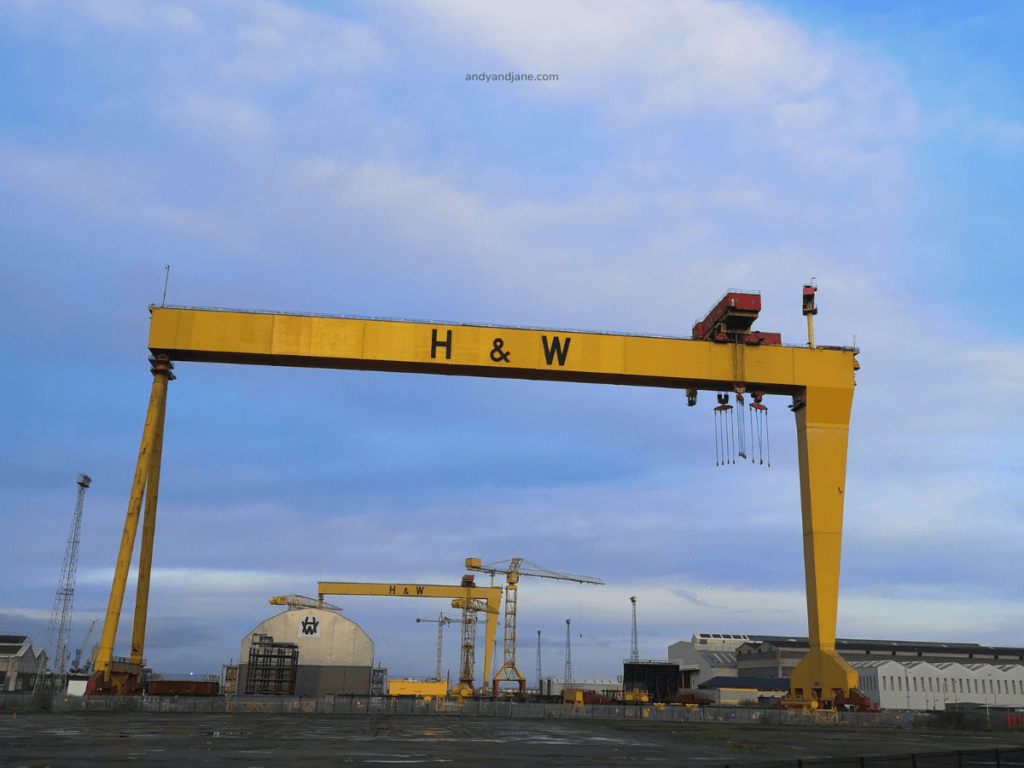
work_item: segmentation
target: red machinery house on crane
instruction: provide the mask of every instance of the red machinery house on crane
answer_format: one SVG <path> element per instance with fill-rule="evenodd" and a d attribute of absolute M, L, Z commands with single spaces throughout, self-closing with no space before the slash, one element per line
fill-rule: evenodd
<path fill-rule="evenodd" d="M 761 298 L 759 293 L 745 291 L 741 292 L 728 292 L 708 314 L 705 318 L 694 325 L 692 332 L 693 339 L 723 343 L 738 342 L 754 345 L 760 344 L 781 345 L 781 334 L 750 330 L 761 309 Z"/>

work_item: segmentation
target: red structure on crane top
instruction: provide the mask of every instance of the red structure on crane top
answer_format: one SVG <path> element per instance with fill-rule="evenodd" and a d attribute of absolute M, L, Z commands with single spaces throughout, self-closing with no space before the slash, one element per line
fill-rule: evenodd
<path fill-rule="evenodd" d="M 781 333 L 752 331 L 751 326 L 757 318 L 761 308 L 761 298 L 758 292 L 727 292 L 705 318 L 694 325 L 692 333 L 693 339 L 726 343 L 731 342 L 736 343 L 781 345 Z"/>

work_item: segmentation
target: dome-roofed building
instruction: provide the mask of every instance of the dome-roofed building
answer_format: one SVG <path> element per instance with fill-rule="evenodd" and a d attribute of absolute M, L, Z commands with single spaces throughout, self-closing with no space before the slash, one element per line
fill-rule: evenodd
<path fill-rule="evenodd" d="M 237 693 L 290 693 L 296 696 L 320 697 L 342 694 L 366 695 L 369 691 L 374 649 L 374 643 L 357 624 L 335 612 L 312 608 L 303 608 L 296 610 L 287 610 L 264 621 L 247 634 L 240 646 Z M 283 687 L 266 684 L 272 679 L 290 681 L 294 682 Z"/>

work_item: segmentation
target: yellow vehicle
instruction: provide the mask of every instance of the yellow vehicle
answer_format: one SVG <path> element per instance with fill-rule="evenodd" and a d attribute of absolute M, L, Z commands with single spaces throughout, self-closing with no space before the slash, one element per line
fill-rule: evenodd
<path fill-rule="evenodd" d="M 447 693 L 447 683 L 443 681 L 432 681 L 428 682 L 405 679 L 390 679 L 388 695 L 392 697 L 403 696 L 414 696 L 422 698 L 427 701 L 437 698 L 444 698 Z"/>

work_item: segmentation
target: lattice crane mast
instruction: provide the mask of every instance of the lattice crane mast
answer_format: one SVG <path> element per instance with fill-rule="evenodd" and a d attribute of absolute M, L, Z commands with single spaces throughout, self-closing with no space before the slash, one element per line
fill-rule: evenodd
<path fill-rule="evenodd" d="M 525 695 L 526 681 L 516 665 L 517 584 L 520 576 L 526 576 L 599 585 L 605 584 L 600 578 L 556 572 L 542 567 L 522 558 L 515 558 L 483 566 L 479 558 L 467 558 L 466 569 L 492 574 L 504 574 L 506 578 L 504 616 L 505 625 L 504 638 L 504 656 L 503 665 L 494 677 L 492 685 L 493 694 L 497 695 L 499 682 L 504 681 L 518 682 L 520 696 Z"/>
<path fill-rule="evenodd" d="M 74 594 L 85 491 L 90 487 L 91 477 L 81 472 L 77 479 L 78 490 L 75 509 L 64 556 L 59 583 L 55 596 L 53 609 L 48 627 L 48 639 L 50 647 L 54 648 L 53 665 L 54 673 L 61 678 L 66 674 L 69 657 L 69 648 Z M 37 688 L 44 675 L 37 675 Z"/>
<path fill-rule="evenodd" d="M 462 611 L 461 625 L 460 680 L 454 692 L 460 699 L 474 695 L 475 691 L 472 684 L 475 666 L 475 653 L 477 613 L 481 612 L 497 616 L 500 610 L 483 599 L 466 597 L 453 599 L 451 606 Z M 489 633 L 485 650 L 485 669 L 481 688 L 486 691 L 489 669 L 489 656 L 494 635 Z M 462 585 L 470 590 L 475 588 L 474 576 L 466 573 L 462 580 Z M 500 588 L 497 589 L 500 597 Z"/>
<path fill-rule="evenodd" d="M 298 595 L 288 595 L 284 596 L 277 596 L 270 598 L 269 603 L 273 605 L 282 605 L 287 606 L 289 610 L 304 608 L 312 608 L 337 612 L 341 612 L 343 608 L 324 601 L 322 597 L 316 598 L 311 598 Z"/>
<path fill-rule="evenodd" d="M 437 619 L 428 618 L 416 619 L 417 623 L 434 623 L 438 624 L 437 652 L 436 673 L 436 679 L 439 683 L 442 679 L 442 656 L 443 630 L 446 625 L 454 623 L 462 623 L 461 619 L 446 617 L 442 611 Z"/>

